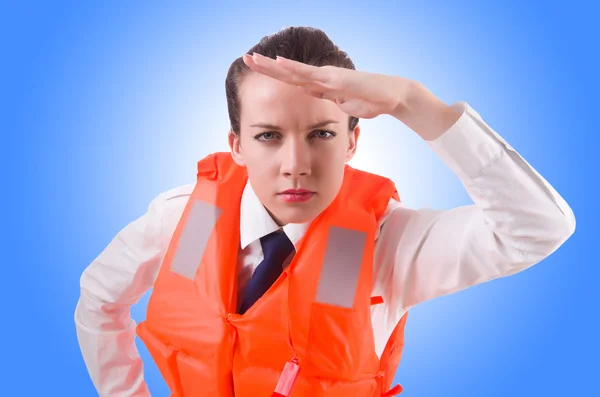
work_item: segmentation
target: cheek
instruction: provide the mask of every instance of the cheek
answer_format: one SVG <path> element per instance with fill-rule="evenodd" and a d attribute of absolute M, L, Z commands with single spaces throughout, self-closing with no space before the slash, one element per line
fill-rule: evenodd
<path fill-rule="evenodd" d="M 343 177 L 345 162 L 345 152 L 344 148 L 336 147 L 328 150 L 313 157 L 313 166 L 318 170 L 318 174 L 323 181 L 333 188 L 340 184 Z"/>
<path fill-rule="evenodd" d="M 269 185 L 273 180 L 273 176 L 276 176 L 279 170 L 279 168 L 276 163 L 272 157 L 264 156 L 255 156 L 246 161 L 246 167 L 249 177 L 253 178 L 263 185 Z"/>
<path fill-rule="evenodd" d="M 253 169 L 265 169 L 269 167 L 269 164 L 273 164 L 272 158 L 274 157 L 269 154 L 273 151 L 269 147 L 269 145 L 265 145 L 251 137 L 244 137 L 241 141 L 241 152 L 246 162 L 249 172 Z"/>
<path fill-rule="evenodd" d="M 266 156 L 259 151 L 261 150 L 252 150 L 248 156 L 245 156 L 246 162 L 246 169 L 251 183 L 259 198 L 264 199 L 271 194 L 279 169 L 276 160 L 273 156 Z"/>
<path fill-rule="evenodd" d="M 346 158 L 346 154 L 348 147 L 348 142 L 346 138 L 342 138 L 344 139 L 339 139 L 334 142 L 331 142 L 331 145 L 322 145 L 322 153 L 319 153 L 316 157 L 320 159 L 325 163 L 328 163 L 325 165 L 333 170 L 338 170 L 343 167 Z"/>

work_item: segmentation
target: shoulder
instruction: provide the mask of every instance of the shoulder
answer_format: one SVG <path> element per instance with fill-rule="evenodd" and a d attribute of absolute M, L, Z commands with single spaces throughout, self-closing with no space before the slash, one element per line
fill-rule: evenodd
<path fill-rule="evenodd" d="M 190 184 L 181 185 L 163 192 L 158 195 L 157 200 L 165 202 L 173 201 L 182 198 L 189 198 L 193 191 L 195 187 L 195 183 L 188 183 Z"/>
<path fill-rule="evenodd" d="M 376 233 L 375 239 L 377 240 L 381 233 L 383 226 L 386 222 L 392 215 L 392 214 L 396 213 L 396 215 L 404 209 L 404 208 L 401 202 L 397 200 L 392 197 L 389 201 L 387 205 L 386 209 L 382 215 L 378 219 L 378 227 Z"/>
<path fill-rule="evenodd" d="M 162 192 L 155 197 L 150 204 L 151 208 L 161 213 L 161 216 L 168 216 L 174 212 L 182 211 L 185 206 L 195 187 L 195 183 L 189 183 L 172 188 Z"/>
<path fill-rule="evenodd" d="M 195 183 L 190 183 L 172 188 L 162 192 L 153 199 L 150 205 L 150 210 L 156 217 L 156 221 L 159 225 L 161 243 L 161 247 L 166 248 L 177 225 L 182 215 L 188 201 L 195 187 Z"/>

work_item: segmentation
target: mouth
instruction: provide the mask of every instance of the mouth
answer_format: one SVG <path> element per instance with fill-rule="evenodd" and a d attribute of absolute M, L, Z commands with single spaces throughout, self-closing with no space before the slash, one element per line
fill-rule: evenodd
<path fill-rule="evenodd" d="M 314 192 L 304 189 L 291 189 L 284 191 L 280 192 L 280 194 L 303 194 L 314 193 Z"/>
<path fill-rule="evenodd" d="M 311 199 L 317 192 L 310 191 L 305 189 L 290 189 L 279 193 L 278 196 L 282 198 L 286 202 L 305 202 Z"/>

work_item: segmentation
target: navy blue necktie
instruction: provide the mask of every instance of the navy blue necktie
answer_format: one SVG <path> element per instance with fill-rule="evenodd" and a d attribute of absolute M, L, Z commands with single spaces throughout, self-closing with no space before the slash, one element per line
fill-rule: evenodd
<path fill-rule="evenodd" d="M 263 261 L 259 264 L 254 273 L 246 288 L 239 312 L 243 314 L 264 294 L 277 279 L 283 271 L 283 264 L 286 259 L 294 250 L 294 246 L 287 236 L 283 231 L 276 231 L 265 236 L 260 239 L 264 257 Z"/>

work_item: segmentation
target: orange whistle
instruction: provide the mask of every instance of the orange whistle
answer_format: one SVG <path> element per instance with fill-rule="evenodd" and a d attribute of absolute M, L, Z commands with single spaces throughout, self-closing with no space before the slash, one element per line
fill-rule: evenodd
<path fill-rule="evenodd" d="M 299 362 L 297 358 L 294 358 L 290 361 L 286 362 L 282 373 L 280 377 L 277 385 L 271 397 L 288 397 L 297 378 L 300 370 Z"/>

